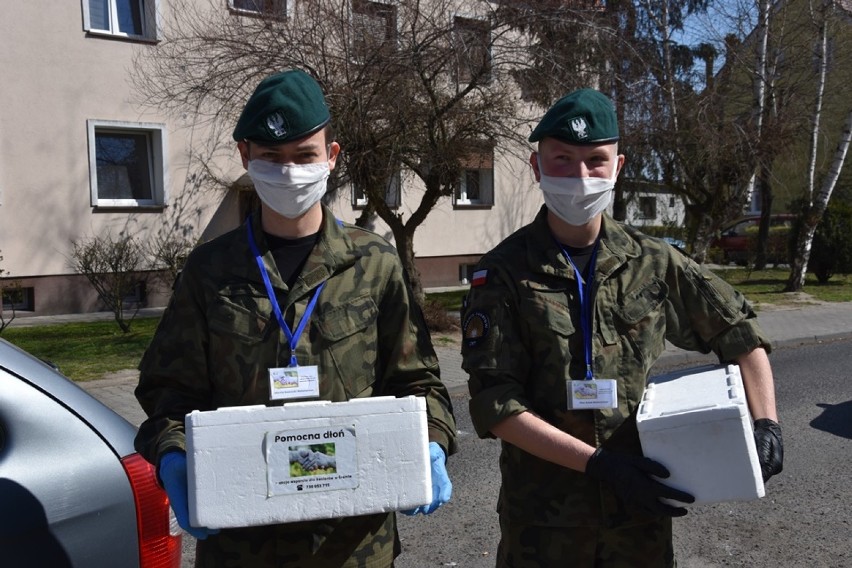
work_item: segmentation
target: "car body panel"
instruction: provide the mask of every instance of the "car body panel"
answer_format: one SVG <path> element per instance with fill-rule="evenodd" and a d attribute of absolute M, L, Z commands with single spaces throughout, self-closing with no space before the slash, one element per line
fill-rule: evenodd
<path fill-rule="evenodd" d="M 135 427 L 52 368 L 0 339 L 0 486 L 0 561 L 5 566 L 84 566 L 88 568 L 110 568 L 139 567 L 139 555 L 136 514 L 133 492 L 120 458 L 133 453 Z"/>
<path fill-rule="evenodd" d="M 757 215 L 741 218 L 725 226 L 718 237 L 711 242 L 711 248 L 719 248 L 722 252 L 724 262 L 747 263 L 750 255 L 748 230 L 753 227 L 758 227 L 761 217 Z M 770 227 L 791 226 L 796 216 L 792 214 L 776 214 L 770 216 Z"/>

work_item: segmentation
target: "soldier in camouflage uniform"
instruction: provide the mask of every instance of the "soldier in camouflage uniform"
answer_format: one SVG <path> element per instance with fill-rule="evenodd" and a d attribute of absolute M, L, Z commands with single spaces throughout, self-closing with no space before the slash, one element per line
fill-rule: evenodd
<path fill-rule="evenodd" d="M 501 532 L 497 561 L 498 567 L 615 566 L 673 566 L 671 517 L 686 514 L 685 508 L 662 502 L 661 497 L 689 504 L 694 498 L 657 480 L 669 476 L 665 466 L 642 456 L 634 418 L 650 369 L 669 341 L 680 348 L 716 353 L 720 360 L 741 365 L 764 478 L 781 471 L 783 450 L 775 405 L 773 380 L 767 356 L 770 346 L 748 302 L 738 292 L 669 245 L 619 223 L 603 213 L 625 158 L 617 153 L 618 128 L 611 100 L 595 90 L 583 89 L 560 99 L 545 115 L 529 139 L 540 144 L 529 160 L 546 201 L 538 216 L 483 257 L 475 272 L 463 312 L 463 368 L 469 373 L 470 411 L 478 436 L 502 439 L 501 471 L 502 483 L 498 504 Z M 594 406 L 587 408 L 585 395 L 594 396 Z M 610 386 L 616 396 L 604 394 Z"/>
<path fill-rule="evenodd" d="M 153 340 L 140 363 L 140 381 L 135 394 L 149 417 L 141 426 L 135 443 L 139 451 L 156 466 L 181 526 L 198 539 L 197 567 L 348 567 L 387 568 L 401 551 L 394 513 L 389 513 L 218 531 L 188 524 L 184 416 L 194 410 L 210 410 L 225 406 L 285 404 L 287 400 L 270 400 L 272 368 L 316 366 L 319 381 L 315 398 L 340 402 L 359 397 L 416 395 L 426 397 L 434 502 L 406 513 L 430 513 L 450 498 L 452 487 L 445 470 L 446 456 L 455 451 L 455 426 L 449 395 L 440 379 L 437 357 L 394 247 L 375 234 L 337 220 L 319 201 L 340 148 L 330 135 L 330 117 L 319 85 L 302 71 L 286 71 L 263 80 L 246 105 L 233 135 L 261 200 L 261 210 L 253 213 L 243 226 L 196 248 L 188 259 Z"/>

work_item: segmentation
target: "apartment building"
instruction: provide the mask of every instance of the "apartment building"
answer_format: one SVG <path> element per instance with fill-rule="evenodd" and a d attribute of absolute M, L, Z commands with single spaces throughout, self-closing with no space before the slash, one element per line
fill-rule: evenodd
<path fill-rule="evenodd" d="M 65 2 L 34 0 L 7 5 L 0 27 L 5 48 L 0 53 L 0 74 L 5 78 L 0 109 L 0 283 L 17 285 L 15 296 L 7 296 L 3 307 L 8 313 L 13 302 L 17 317 L 97 311 L 105 309 L 89 282 L 71 268 L 72 243 L 96 236 L 128 234 L 149 242 L 175 231 L 196 240 L 207 240 L 239 225 L 252 193 L 235 149 L 217 155 L 215 166 L 224 183 L 217 189 L 199 189 L 192 159 L 197 144 L 215 133 L 212 124 L 198 124 L 190 110 L 177 118 L 144 104 L 131 78 L 134 62 L 158 49 L 161 22 L 173 16 L 171 0 L 73 0 Z M 453 195 L 439 201 L 415 235 L 414 249 L 424 288 L 462 283 L 479 256 L 533 217 L 543 201 L 521 152 L 493 151 L 465 165 Z M 225 19 L 251 17 L 268 10 L 287 11 L 289 2 L 282 0 L 196 0 Z M 411 174 L 402 169 L 387 187 L 399 215 L 410 215 L 423 190 Z M 366 204 L 357 186 L 340 188 L 326 199 L 339 218 L 354 222 Z M 388 2 L 352 1 L 353 25 L 363 22 L 392 27 Z M 163 306 L 170 290 L 151 286 L 136 293 L 145 306 Z M 461 3 L 451 15 L 462 27 L 474 19 Z M 372 229 L 392 240 L 389 229 L 377 219 Z M 530 108 L 531 117 L 541 111 Z M 470 57 L 488 57 L 485 52 Z M 220 128 L 230 133 L 230 124 Z"/>

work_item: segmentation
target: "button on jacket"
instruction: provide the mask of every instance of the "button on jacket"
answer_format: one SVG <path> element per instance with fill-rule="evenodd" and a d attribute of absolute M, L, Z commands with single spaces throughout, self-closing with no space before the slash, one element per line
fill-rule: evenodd
<path fill-rule="evenodd" d="M 586 378 L 577 281 L 573 269 L 549 230 L 544 206 L 534 221 L 510 236 L 482 259 L 476 269 L 485 282 L 472 286 L 463 311 L 463 368 L 469 373 L 470 411 L 478 435 L 487 438 L 492 427 L 509 416 L 530 410 L 556 427 L 595 447 L 603 445 L 615 451 L 641 453 L 634 415 L 640 401 L 650 369 L 664 349 L 666 340 L 681 348 L 706 353 L 714 351 L 721 361 L 730 361 L 758 346 L 770 347 L 747 300 L 732 287 L 659 239 L 648 237 L 604 215 L 594 270 L 592 340 L 594 377 L 617 380 L 618 408 L 568 411 L 566 380 Z M 504 482 L 497 505 L 500 513 L 523 523 L 553 526 L 609 526 L 642 519 L 642 514 L 621 510 L 611 489 L 580 473 L 540 459 L 504 442 L 500 462 Z"/>

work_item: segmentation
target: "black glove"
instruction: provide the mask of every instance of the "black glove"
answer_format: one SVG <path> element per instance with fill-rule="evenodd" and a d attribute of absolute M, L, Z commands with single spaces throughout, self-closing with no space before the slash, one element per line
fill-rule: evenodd
<path fill-rule="evenodd" d="M 599 447 L 587 462 L 586 474 L 610 484 L 620 499 L 632 503 L 640 509 L 650 514 L 678 517 L 686 515 L 687 511 L 682 507 L 675 507 L 662 502 L 660 498 L 672 499 L 685 503 L 691 503 L 695 500 L 692 495 L 665 485 L 651 478 L 651 475 L 662 478 L 669 478 L 670 472 L 660 463 L 645 457 L 610 452 Z"/>
<path fill-rule="evenodd" d="M 782 472 L 783 468 L 783 445 L 780 425 L 771 419 L 765 418 L 754 421 L 754 435 L 756 444 L 757 454 L 761 469 L 763 480 L 765 482 L 772 476 Z"/>

